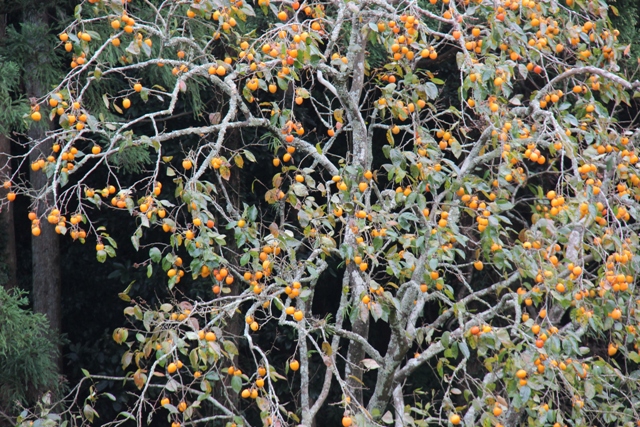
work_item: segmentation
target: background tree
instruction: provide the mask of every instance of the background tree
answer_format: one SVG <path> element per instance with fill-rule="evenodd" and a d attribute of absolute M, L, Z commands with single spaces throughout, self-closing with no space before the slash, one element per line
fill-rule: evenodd
<path fill-rule="evenodd" d="M 71 71 L 48 96 L 33 105 L 30 118 L 55 120 L 58 127 L 27 148 L 30 167 L 48 178 L 42 200 L 52 200 L 47 210 L 32 217 L 34 236 L 48 226 L 81 242 L 94 241 L 98 261 L 114 256 L 118 244 L 98 217 L 134 218 L 133 245 L 146 258 L 138 264 L 151 276 L 159 270 L 167 274 L 169 297 L 161 289 L 151 302 L 128 289 L 121 293 L 131 325 L 114 330 L 113 339 L 127 348 L 121 360 L 135 397 L 112 424 L 162 417 L 174 423 L 314 425 L 319 418 L 344 425 L 414 424 L 521 425 L 583 425 L 632 424 L 638 419 L 636 303 L 638 172 L 632 96 L 640 84 L 621 74 L 617 61 L 625 52 L 609 23 L 606 6 L 590 2 L 390 2 L 380 1 L 219 3 L 214 1 L 125 3 L 93 0 L 76 9 L 77 20 L 60 35 L 61 47 L 71 55 Z M 73 392 L 70 413 L 79 408 L 87 421 L 94 422 L 100 383 L 83 400 Z M 456 61 L 456 75 L 433 74 L 429 65 L 441 54 Z M 36 194 L 13 173 L 7 180 L 10 196 Z M 226 325 L 240 315 L 246 322 L 237 336 Z M 94 375 L 96 381 L 119 380 L 116 376 Z M 230 286 L 240 283 L 242 292 L 232 294 Z M 232 173 L 243 177 L 230 185 Z"/>
<path fill-rule="evenodd" d="M 28 301 L 24 294 L 16 288 L 6 289 L 0 286 L 0 319 L 3 325 L 0 335 L 0 367 L 3 373 L 0 383 L 0 415 L 3 419 L 3 424 L 9 425 L 15 424 L 15 420 L 10 414 L 14 413 L 17 405 L 33 405 L 37 399 L 41 397 L 43 389 L 55 392 L 59 390 L 59 379 L 55 363 L 55 359 L 50 356 L 56 352 L 56 343 L 49 338 L 49 328 L 46 318 L 41 314 L 34 314 L 24 307 Z"/>
<path fill-rule="evenodd" d="M 2 172 L 5 176 L 11 174 L 10 165 L 7 155 L 11 152 L 9 134 L 11 127 L 21 122 L 21 115 L 25 113 L 26 105 L 21 105 L 14 100 L 12 94 L 17 88 L 19 69 L 15 63 L 0 58 L 1 80 L 0 85 L 3 89 L 2 97 L 4 117 L 0 121 L 0 161 L 3 166 Z M 0 273 L 3 286 L 10 288 L 17 287 L 17 254 L 15 240 L 13 210 L 10 205 L 5 205 L 0 212 L 0 227 L 3 231 L 0 238 L 0 247 L 2 247 L 3 261 L 0 265 Z M 8 190 L 3 188 L 2 194 L 5 198 Z M 0 35 L 5 32 L 0 24 Z"/>
<path fill-rule="evenodd" d="M 34 100 L 45 95 L 52 84 L 60 78 L 59 65 L 54 48 L 55 40 L 49 27 L 49 16 L 57 2 L 36 2 L 32 1 L 16 2 L 7 1 L 2 4 L 4 13 L 22 17 L 19 22 L 9 22 L 0 47 L 0 52 L 12 60 L 19 68 L 22 79 L 14 82 L 20 85 L 24 99 Z M 38 234 L 41 239 L 32 239 L 31 256 L 32 263 L 31 274 L 31 292 L 34 310 L 47 316 L 53 335 L 53 341 L 61 329 L 60 295 L 61 291 L 59 237 L 51 228 L 44 228 Z M 43 197 L 48 197 L 44 191 L 38 194 L 46 184 L 46 177 L 38 173 L 36 168 L 32 168 L 33 176 L 29 177 L 30 185 L 34 192 L 30 208 L 36 215 L 44 213 L 43 207 L 52 203 L 44 203 Z M 44 141 L 46 145 L 38 144 L 35 150 L 34 161 L 42 150 L 50 151 L 52 143 L 46 143 L 45 134 L 46 126 L 41 123 L 29 126 L 26 139 Z M 57 350 L 58 366 L 62 366 L 61 352 Z M 22 156 L 20 151 L 15 157 Z M 7 102 L 11 102 L 11 98 L 7 98 Z"/>

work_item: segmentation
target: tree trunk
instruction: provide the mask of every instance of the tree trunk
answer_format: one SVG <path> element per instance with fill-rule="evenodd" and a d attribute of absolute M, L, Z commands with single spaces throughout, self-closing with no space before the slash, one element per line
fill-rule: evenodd
<path fill-rule="evenodd" d="M 364 406 L 363 393 L 363 378 L 364 370 L 360 362 L 365 358 L 365 351 L 363 346 L 355 341 L 350 341 L 347 353 L 347 363 L 345 369 L 345 375 L 348 389 L 351 391 L 353 399 L 360 405 Z M 351 327 L 352 332 L 357 334 L 368 340 L 369 330 L 369 311 L 365 304 L 361 303 L 360 297 L 368 288 L 367 284 L 361 279 L 355 266 L 353 263 L 347 267 L 345 274 L 349 274 L 353 306 L 359 305 L 360 314 L 354 321 Z M 353 236 L 350 232 L 348 235 Z"/>
<path fill-rule="evenodd" d="M 17 259 L 15 235 L 15 229 L 13 213 L 13 207 L 10 203 L 5 209 L 0 209 L 0 250 L 0 258 L 3 264 L 0 268 L 4 269 L 7 279 L 0 282 L 5 288 L 12 288 L 17 286 Z M 0 178 L 11 176 L 11 168 L 7 161 L 11 151 L 10 142 L 6 135 L 0 134 Z M 6 27 L 6 14 L 0 14 L 0 39 L 4 38 Z M 8 191 L 0 187 L 0 198 L 4 199 Z"/>
<path fill-rule="evenodd" d="M 52 203 L 52 198 L 39 191 L 46 186 L 47 180 L 46 176 L 42 171 L 35 172 L 31 171 L 30 176 L 31 185 L 34 190 L 40 193 L 32 208 L 42 220 L 40 226 L 42 235 L 32 238 L 32 294 L 34 311 L 45 314 L 49 322 L 52 334 L 57 337 L 61 329 L 61 282 L 59 237 L 56 233 L 54 227 L 45 220 L 45 212 Z M 39 40 L 27 40 L 33 54 L 25 63 L 26 74 L 32 76 L 38 74 L 33 72 L 37 67 L 49 67 L 50 52 L 42 51 L 42 46 L 47 46 Z M 40 99 L 46 92 L 45 83 L 34 78 L 24 81 L 27 96 Z M 36 26 L 48 26 L 46 13 L 41 10 L 25 10 L 25 21 Z M 29 160 L 33 162 L 51 153 L 52 141 L 48 141 L 39 145 L 30 155 Z M 46 130 L 44 125 L 33 124 L 27 135 L 33 140 L 42 140 L 45 136 Z M 59 347 L 55 358 L 60 371 L 62 367 L 61 352 Z"/>
<path fill-rule="evenodd" d="M 0 268 L 3 269 L 7 277 L 0 284 L 7 288 L 12 288 L 17 286 L 17 260 L 14 221 L 13 213 L 14 209 L 11 203 L 4 208 L 0 210 L 0 258 L 3 264 Z M 10 176 L 11 172 L 10 166 L 7 162 L 8 155 L 10 154 L 10 141 L 6 136 L 0 134 L 0 177 Z M 0 187 L 0 198 L 4 199 L 8 191 Z"/>

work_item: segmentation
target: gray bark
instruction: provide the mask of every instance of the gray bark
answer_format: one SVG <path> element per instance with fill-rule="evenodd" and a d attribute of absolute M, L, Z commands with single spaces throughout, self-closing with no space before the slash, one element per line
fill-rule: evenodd
<path fill-rule="evenodd" d="M 352 397 L 359 403 L 364 405 L 362 389 L 363 391 L 362 379 L 364 371 L 360 362 L 365 358 L 365 351 L 363 346 L 355 341 L 350 341 L 347 354 L 347 363 L 345 371 L 345 375 L 348 388 L 353 392 Z M 349 274 L 351 279 L 350 288 L 351 286 L 352 302 L 353 306 L 360 305 L 360 310 L 367 312 L 358 317 L 353 323 L 351 329 L 354 333 L 368 339 L 369 329 L 369 313 L 367 308 L 361 302 L 358 296 L 366 289 L 364 282 L 360 278 L 356 267 L 353 263 L 349 265 L 345 274 Z"/>

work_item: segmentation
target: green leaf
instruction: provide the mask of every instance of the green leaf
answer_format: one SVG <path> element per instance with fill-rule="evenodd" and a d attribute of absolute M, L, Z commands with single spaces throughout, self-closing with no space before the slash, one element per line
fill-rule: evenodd
<path fill-rule="evenodd" d="M 83 414 L 86 419 L 90 422 L 93 422 L 94 418 L 94 416 L 98 416 L 97 412 L 93 409 L 90 405 L 86 404 L 83 409 Z"/>
<path fill-rule="evenodd" d="M 150 249 L 149 254 L 150 257 L 152 261 L 156 263 L 160 262 L 161 258 L 161 253 L 159 249 L 155 247 L 154 247 Z"/>
<path fill-rule="evenodd" d="M 88 34 L 91 36 L 92 40 L 101 41 L 102 39 L 99 33 L 96 32 L 91 30 L 86 31 L 84 32 Z"/>
<path fill-rule="evenodd" d="M 231 380 L 231 386 L 233 390 L 237 393 L 241 393 L 240 392 L 242 389 L 242 378 L 239 376 L 233 376 Z"/>
<path fill-rule="evenodd" d="M 464 357 L 468 359 L 470 356 L 470 352 L 466 342 L 465 341 L 461 341 L 459 344 L 459 348 L 462 353 Z"/>
<path fill-rule="evenodd" d="M 190 352 L 189 357 L 191 364 L 194 368 L 195 369 L 197 369 L 198 365 L 198 361 L 199 359 L 198 354 L 198 350 L 196 349 L 194 349 Z"/>
<path fill-rule="evenodd" d="M 596 391 L 594 386 L 591 381 L 587 381 L 584 385 L 585 393 L 585 397 L 590 400 L 591 400 L 595 397 Z"/>
<path fill-rule="evenodd" d="M 252 162 L 256 162 L 257 161 L 255 157 L 251 152 L 247 150 L 243 150 L 243 153 L 247 159 L 248 160 Z"/>
<path fill-rule="evenodd" d="M 223 344 L 225 351 L 231 355 L 237 356 L 239 353 L 237 348 L 235 344 L 231 341 L 230 340 L 226 340 Z"/>
<path fill-rule="evenodd" d="M 442 335 L 441 340 L 441 342 L 444 348 L 445 348 L 449 347 L 450 333 L 451 332 L 447 331 Z"/>

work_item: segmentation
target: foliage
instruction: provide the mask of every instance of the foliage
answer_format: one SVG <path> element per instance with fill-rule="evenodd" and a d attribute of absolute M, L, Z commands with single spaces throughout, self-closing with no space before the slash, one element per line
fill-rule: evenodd
<path fill-rule="evenodd" d="M 611 4 L 611 8 L 613 12 L 611 16 L 611 20 L 614 26 L 620 29 L 620 41 L 629 45 L 629 62 L 632 62 L 637 68 L 638 60 L 640 57 L 640 46 L 639 42 L 640 22 L 638 21 L 639 13 L 638 5 L 632 1 L 626 0 L 619 0 Z"/>
<path fill-rule="evenodd" d="M 92 0 L 77 7 L 76 20 L 60 36 L 60 47 L 69 53 L 71 70 L 47 97 L 32 107 L 31 120 L 54 120 L 57 128 L 27 148 L 38 151 L 53 139 L 52 151 L 28 166 L 47 175 L 55 203 L 43 217 L 31 216 L 34 236 L 47 225 L 83 244 L 94 241 L 98 262 L 115 256 L 119 243 L 97 217 L 127 213 L 137 227 L 130 237 L 148 275 L 166 274 L 170 297 L 158 302 L 142 299 L 131 285 L 120 294 L 129 324 L 113 331 L 113 340 L 124 347 L 122 378 L 97 374 L 85 400 L 72 393 L 73 424 L 93 423 L 98 415 L 93 405 L 102 398 L 100 381 L 125 380 L 135 397 L 111 424 L 166 419 L 175 427 L 187 422 L 221 425 L 311 425 L 339 410 L 343 426 L 396 425 L 633 425 L 638 418 L 637 280 L 640 185 L 633 101 L 640 84 L 626 79 L 617 63 L 625 53 L 604 2 L 569 0 L 564 4 L 531 0 L 395 2 L 372 0 L 333 2 L 227 2 L 222 0 L 130 2 Z M 37 198 L 15 171 L 6 181 L 10 201 L 19 195 Z M 435 73 L 438 59 L 457 71 Z M 420 383 L 431 371 L 434 376 L 429 384 Z"/>
<path fill-rule="evenodd" d="M 19 67 L 15 62 L 9 61 L 0 56 L 0 133 L 7 135 L 12 128 L 21 130 L 25 128 L 22 116 L 29 111 L 25 101 L 20 99 L 13 99 L 12 95 L 14 95 L 18 86 Z"/>
<path fill-rule="evenodd" d="M 35 80 L 40 82 L 47 87 L 53 85 L 60 77 L 60 60 L 55 51 L 55 41 L 49 36 L 49 29 L 48 27 L 28 22 L 21 23 L 20 32 L 12 26 L 7 27 L 6 39 L 3 41 L 2 54 L 16 61 L 22 73 L 30 80 Z M 29 66 L 35 59 L 41 66 L 33 68 Z"/>
<path fill-rule="evenodd" d="M 6 410 L 11 408 L 16 404 L 31 404 L 36 397 L 35 392 L 42 390 L 57 390 L 59 386 L 55 364 L 51 356 L 55 351 L 55 346 L 49 334 L 48 323 L 43 315 L 33 313 L 24 307 L 28 302 L 25 293 L 16 289 L 7 290 L 0 286 L 0 321 L 2 325 L 0 329 L 0 368 L 2 372 L 0 379 L 0 406 Z"/>

